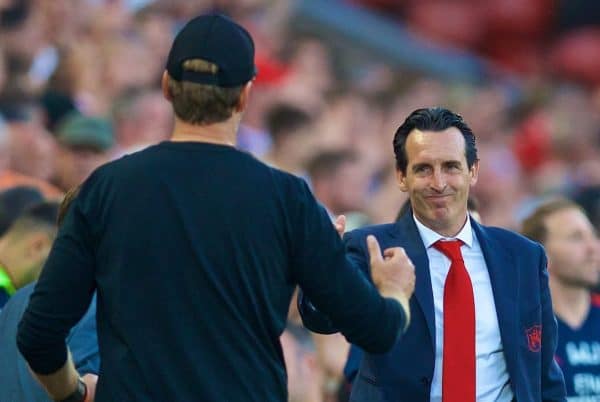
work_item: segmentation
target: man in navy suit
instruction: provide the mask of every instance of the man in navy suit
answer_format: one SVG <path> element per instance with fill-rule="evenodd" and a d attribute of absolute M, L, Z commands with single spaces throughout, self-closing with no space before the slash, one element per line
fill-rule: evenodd
<path fill-rule="evenodd" d="M 401 246 L 414 263 L 417 280 L 414 296 L 410 302 L 412 321 L 401 341 L 385 354 L 364 354 L 352 388 L 351 401 L 424 402 L 462 402 L 489 401 L 512 402 L 566 401 L 563 376 L 553 358 L 556 347 L 556 322 L 552 312 L 544 250 L 540 245 L 510 231 L 480 225 L 467 214 L 467 201 L 470 187 L 476 183 L 479 167 L 475 138 L 471 130 L 460 116 L 442 107 L 415 110 L 396 131 L 394 142 L 399 188 L 409 195 L 411 210 L 396 223 L 372 226 L 352 231 L 345 235 L 346 250 L 354 264 L 368 275 L 368 255 L 365 238 L 372 233 L 384 248 Z M 301 309 L 305 324 L 314 331 L 327 333 L 335 331 L 326 318 L 302 298 Z"/>

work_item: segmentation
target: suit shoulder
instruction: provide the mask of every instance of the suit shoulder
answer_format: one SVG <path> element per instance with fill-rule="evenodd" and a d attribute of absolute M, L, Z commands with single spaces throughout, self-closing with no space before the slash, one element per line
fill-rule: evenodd
<path fill-rule="evenodd" d="M 389 223 L 387 224 L 382 224 L 365 226 L 360 228 L 355 229 L 347 233 L 346 232 L 346 236 L 352 238 L 365 238 L 369 235 L 373 235 L 376 237 L 389 233 L 395 227 L 396 223 Z"/>
<path fill-rule="evenodd" d="M 542 245 L 516 232 L 504 228 L 487 226 L 481 226 L 484 231 L 507 248 L 520 252 L 538 250 L 543 250 Z"/>

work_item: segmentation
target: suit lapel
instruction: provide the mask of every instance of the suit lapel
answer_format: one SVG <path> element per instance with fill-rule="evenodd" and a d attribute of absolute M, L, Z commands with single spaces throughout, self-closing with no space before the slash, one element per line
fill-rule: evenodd
<path fill-rule="evenodd" d="M 415 267 L 416 280 L 414 296 L 424 316 L 432 343 L 433 350 L 435 350 L 435 325 L 434 318 L 435 316 L 429 264 L 427 253 L 412 216 L 412 212 L 408 211 L 403 216 L 394 227 L 393 237 L 398 237 L 402 246 L 412 261 Z"/>
<path fill-rule="evenodd" d="M 473 229 L 479 241 L 488 270 L 490 278 L 501 337 L 509 373 L 517 372 L 516 364 L 518 357 L 519 350 L 518 346 L 519 332 L 518 322 L 519 318 L 518 302 L 519 298 L 519 274 L 518 267 L 512 256 L 507 253 L 502 245 L 492 237 L 486 229 L 475 222 L 471 220 Z"/>

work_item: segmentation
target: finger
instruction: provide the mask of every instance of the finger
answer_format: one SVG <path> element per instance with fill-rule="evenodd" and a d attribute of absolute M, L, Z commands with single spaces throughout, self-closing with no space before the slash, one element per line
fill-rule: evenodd
<path fill-rule="evenodd" d="M 381 250 L 379 244 L 377 240 L 373 235 L 369 235 L 368 237 L 367 235 L 367 243 L 370 260 L 372 262 L 377 261 L 381 261 L 382 259 Z"/>
<path fill-rule="evenodd" d="M 86 402 L 92 402 L 95 400 L 96 386 L 98 378 L 98 376 L 90 373 L 83 376 L 82 379 L 85 383 L 87 388 L 87 395 L 85 401 Z"/>
<path fill-rule="evenodd" d="M 384 250 L 384 256 L 388 258 L 408 258 L 403 248 L 401 247 L 395 247 L 391 248 L 388 248 Z"/>
<path fill-rule="evenodd" d="M 346 223 L 346 219 L 345 215 L 339 215 L 336 219 L 334 225 L 336 230 L 340 236 L 343 236 L 345 229 Z"/>

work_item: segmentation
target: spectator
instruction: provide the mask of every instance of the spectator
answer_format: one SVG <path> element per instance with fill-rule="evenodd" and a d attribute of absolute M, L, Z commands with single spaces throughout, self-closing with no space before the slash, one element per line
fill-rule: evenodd
<path fill-rule="evenodd" d="M 369 177 L 361 165 L 357 154 L 351 151 L 340 150 L 324 151 L 317 154 L 307 163 L 307 169 L 313 191 L 316 197 L 328 210 L 333 215 L 347 214 L 353 212 L 360 212 L 364 210 L 368 193 Z"/>
<path fill-rule="evenodd" d="M 313 122 L 311 116 L 306 112 L 292 105 L 286 104 L 279 104 L 274 106 L 267 112 L 266 119 L 266 126 L 272 140 L 271 148 L 263 160 L 269 164 L 290 173 L 301 176 L 306 176 L 305 165 L 309 156 L 312 155 L 312 142 L 315 134 Z"/>
<path fill-rule="evenodd" d="M 31 283 L 16 291 L 4 307 L 0 316 L 0 355 L 4 357 L 0 362 L 0 400 L 15 402 L 50 402 L 47 394 L 40 385 L 33 377 L 25 361 L 18 351 L 16 344 L 16 337 L 18 324 L 27 305 L 30 296 L 33 291 L 35 283 Z M 96 305 L 95 297 L 87 312 L 77 325 L 72 330 L 67 338 L 67 343 L 73 355 L 74 362 L 79 372 L 85 375 L 92 374 L 97 376 L 99 368 L 99 358 L 95 319 Z M 76 195 L 78 188 L 68 192 L 60 206 L 57 222 L 59 226 L 62 222 L 72 200 Z"/>
<path fill-rule="evenodd" d="M 5 188 L 15 185 L 32 185 L 39 188 L 47 198 L 57 198 L 62 195 L 61 191 L 48 183 L 54 172 L 54 166 L 56 158 L 56 144 L 51 134 L 45 129 L 41 116 L 41 110 L 38 104 L 25 93 L 5 93 L 0 102 L 0 114 L 4 114 L 6 121 L 7 136 L 3 142 L 9 157 L 8 165 L 5 170 L 0 173 L 0 188 Z"/>
<path fill-rule="evenodd" d="M 600 304 L 592 302 L 591 291 L 600 284 L 600 241 L 594 228 L 582 209 L 570 200 L 559 198 L 544 202 L 533 211 L 522 223 L 522 233 L 533 240 L 540 242 L 544 247 L 548 256 L 549 283 L 553 302 L 553 307 L 558 323 L 558 345 L 556 353 L 556 360 L 564 373 L 568 400 L 600 400 L 600 357 L 597 353 L 600 349 Z"/>
<path fill-rule="evenodd" d="M 36 187 L 20 186 L 12 187 L 0 192 L 0 236 L 2 236 L 6 231 L 27 207 L 42 202 L 44 198 L 40 191 Z"/>
<path fill-rule="evenodd" d="M 112 114 L 114 123 L 116 144 L 117 148 L 116 153 L 118 155 L 131 153 L 167 139 L 165 134 L 171 130 L 173 122 L 169 106 L 159 91 L 141 90 L 131 90 L 123 94 L 115 103 Z"/>
<path fill-rule="evenodd" d="M 324 402 L 323 395 L 324 380 L 323 373 L 310 332 L 301 326 L 287 324 L 288 326 L 281 336 L 281 341 L 288 380 L 288 402 Z"/>
<path fill-rule="evenodd" d="M 0 239 L 0 308 L 4 305 L 10 296 L 18 289 L 33 281 L 38 277 L 44 262 L 47 257 L 56 234 L 56 218 L 59 205 L 55 202 L 44 202 L 30 207 L 13 223 L 9 229 Z"/>
<path fill-rule="evenodd" d="M 72 114 L 65 118 L 57 129 L 57 139 L 59 145 L 55 181 L 58 186 L 65 190 L 80 185 L 89 175 L 95 169 L 110 159 L 110 151 L 114 143 L 113 128 L 111 122 L 103 118 L 89 117 L 78 114 Z"/>

